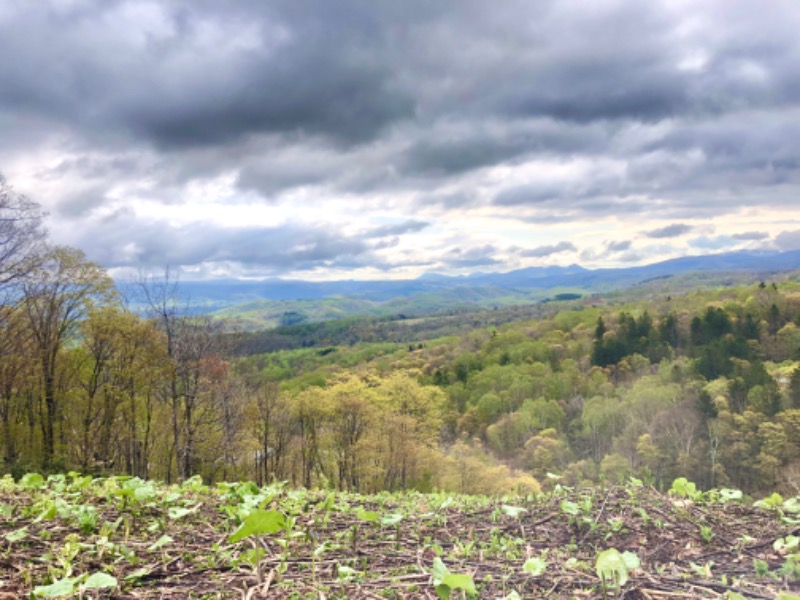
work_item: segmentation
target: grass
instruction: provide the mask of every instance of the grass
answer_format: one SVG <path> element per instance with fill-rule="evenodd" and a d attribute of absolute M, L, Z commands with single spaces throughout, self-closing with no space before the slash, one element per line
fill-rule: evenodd
<path fill-rule="evenodd" d="M 547 495 L 500 498 L 408 493 L 369 496 L 289 489 L 280 484 L 258 489 L 253 483 L 206 485 L 196 477 L 177 487 L 123 477 L 91 478 L 74 473 L 45 478 L 32 474 L 15 483 L 9 476 L 0 481 L 3 551 L 0 561 L 0 598 L 50 597 L 179 598 L 529 598 L 676 597 L 713 598 L 791 598 L 800 577 L 795 500 L 754 504 L 734 494 L 700 494 L 691 499 L 686 484 L 676 488 L 682 493 L 662 494 L 633 481 L 625 486 L 579 489 L 559 487 Z"/>

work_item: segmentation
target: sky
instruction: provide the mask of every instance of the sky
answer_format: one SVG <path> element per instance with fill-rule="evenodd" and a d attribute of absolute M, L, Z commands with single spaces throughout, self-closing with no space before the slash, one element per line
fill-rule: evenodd
<path fill-rule="evenodd" d="M 0 15 L 0 172 L 16 190 L 43 205 L 52 241 L 76 247 L 118 276 L 131 270 L 178 269 L 183 279 L 279 277 L 310 280 L 412 278 L 427 272 L 460 274 L 577 263 L 590 268 L 642 264 L 679 256 L 748 249 L 787 250 L 800 248 L 800 6 L 796 0 L 499 0 L 236 0 L 1 0 Z"/>

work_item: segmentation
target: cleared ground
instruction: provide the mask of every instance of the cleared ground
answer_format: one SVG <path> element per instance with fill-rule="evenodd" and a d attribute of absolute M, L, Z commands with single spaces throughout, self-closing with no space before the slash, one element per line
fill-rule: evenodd
<path fill-rule="evenodd" d="M 738 498 L 736 492 L 701 494 L 690 488 L 669 496 L 638 485 L 577 490 L 562 488 L 549 495 L 498 500 L 440 494 L 386 494 L 371 496 L 287 490 L 281 486 L 260 489 L 251 484 L 226 484 L 210 487 L 195 479 L 177 488 L 125 478 L 94 479 L 74 475 L 49 478 L 28 475 L 18 484 L 7 478 L 0 482 L 2 556 L 0 560 L 0 598 L 51 597 L 124 598 L 418 598 L 470 597 L 491 598 L 772 598 L 799 593 L 800 561 L 796 501 L 775 497 L 757 507 Z"/>

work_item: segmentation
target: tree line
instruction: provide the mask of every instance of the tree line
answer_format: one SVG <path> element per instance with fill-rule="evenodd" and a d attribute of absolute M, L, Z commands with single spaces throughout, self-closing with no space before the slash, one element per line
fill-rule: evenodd
<path fill-rule="evenodd" d="M 547 304 L 547 311 L 507 321 L 509 315 L 473 313 L 467 333 L 447 326 L 446 337 L 397 344 L 371 332 L 373 345 L 352 338 L 354 323 L 300 326 L 303 336 L 318 336 L 330 346 L 241 355 L 242 340 L 225 332 L 219 321 L 195 313 L 181 303 L 176 281 L 169 277 L 141 280 L 136 286 L 138 311 L 131 310 L 104 269 L 75 249 L 49 246 L 38 207 L 2 183 L 0 193 L 0 445 L 4 470 L 18 475 L 30 470 L 120 473 L 175 482 L 199 474 L 210 480 L 246 478 L 369 492 L 385 489 L 449 490 L 480 493 L 539 490 L 560 478 L 570 483 L 637 476 L 659 485 L 683 475 L 703 486 L 732 485 L 754 493 L 771 489 L 800 492 L 800 286 L 794 280 L 691 292 L 674 297 L 656 292 L 634 304 L 598 305 L 597 299 Z"/>
<path fill-rule="evenodd" d="M 18 476 L 29 470 L 116 473 L 176 482 L 198 474 L 209 480 L 251 478 L 259 481 L 288 480 L 295 484 L 363 491 L 387 489 L 449 489 L 486 492 L 539 487 L 533 478 L 517 474 L 464 446 L 455 454 L 443 453 L 439 442 L 445 394 L 436 387 L 421 385 L 414 371 L 346 373 L 324 387 L 313 386 L 289 393 L 253 363 L 233 357 L 241 340 L 223 331 L 221 322 L 195 313 L 181 302 L 177 282 L 169 276 L 143 279 L 134 286 L 140 311 L 132 311 L 105 270 L 76 249 L 48 245 L 39 208 L 3 183 L 0 209 L 2 301 L 0 305 L 0 430 L 3 467 Z"/>

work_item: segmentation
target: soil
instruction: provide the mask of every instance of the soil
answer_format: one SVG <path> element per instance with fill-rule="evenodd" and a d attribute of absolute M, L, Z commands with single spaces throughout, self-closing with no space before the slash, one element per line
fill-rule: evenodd
<path fill-rule="evenodd" d="M 84 591 L 84 598 L 244 598 L 354 598 L 437 598 L 432 576 L 433 559 L 439 555 L 451 573 L 471 575 L 481 598 L 503 598 L 515 591 L 522 598 L 617 598 L 640 599 L 711 598 L 776 598 L 780 593 L 800 595 L 800 567 L 774 547 L 775 541 L 800 530 L 778 511 L 752 507 L 752 503 L 692 503 L 646 488 L 610 487 L 509 501 L 478 501 L 458 500 L 442 508 L 441 496 L 338 497 L 334 509 L 323 509 L 326 492 L 303 492 L 291 538 L 284 550 L 285 533 L 255 536 L 230 545 L 226 540 L 235 527 L 221 494 L 188 491 L 181 501 L 195 510 L 174 520 L 163 505 L 127 507 L 116 499 L 80 497 L 98 509 L 97 529 L 82 532 L 75 520 L 58 516 L 38 520 L 29 507 L 42 499 L 40 493 L 18 489 L 0 494 L 0 506 L 5 506 L 0 542 L 0 599 L 31 597 L 32 590 L 64 576 L 67 564 L 72 576 L 101 571 L 114 575 L 120 585 L 112 590 Z M 612 548 L 637 554 L 640 564 L 621 588 L 604 587 L 594 567 L 599 552 Z M 396 526 L 359 518 L 356 507 L 383 515 L 404 514 Z M 523 571 L 523 564 L 531 557 L 542 558 L 548 567 L 537 577 Z M 242 560 L 243 553 L 258 548 L 262 556 L 255 567 Z M 27 536 L 20 540 L 5 537 L 27 527 Z M 280 511 L 285 505 L 279 495 L 269 506 Z M 164 534 L 172 539 L 158 548 L 153 545 Z"/>

